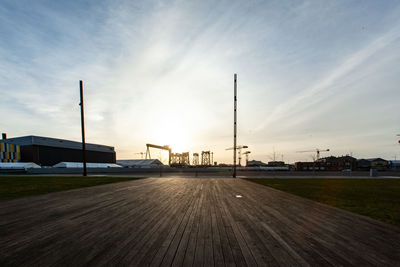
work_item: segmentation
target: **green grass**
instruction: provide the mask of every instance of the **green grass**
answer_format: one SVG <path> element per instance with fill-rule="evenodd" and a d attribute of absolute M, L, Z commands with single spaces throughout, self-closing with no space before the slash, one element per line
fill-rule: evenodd
<path fill-rule="evenodd" d="M 317 179 L 313 178 L 311 179 L 245 179 L 247 180 L 300 196 L 343 209 L 389 223 L 400 226 L 400 179 Z"/>
<path fill-rule="evenodd" d="M 108 177 L 90 176 L 86 177 L 80 176 L 12 176 L 0 176 L 0 200 L 3 200 L 47 193 L 68 190 L 77 188 L 94 186 L 111 183 L 127 181 L 139 178 L 127 177 Z"/>

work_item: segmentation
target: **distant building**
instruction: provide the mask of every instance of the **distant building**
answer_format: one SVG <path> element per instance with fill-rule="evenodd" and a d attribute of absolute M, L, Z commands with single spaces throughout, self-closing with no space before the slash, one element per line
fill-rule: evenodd
<path fill-rule="evenodd" d="M 357 166 L 357 159 L 353 157 L 346 155 L 347 156 L 336 157 L 332 156 L 319 159 L 318 162 L 321 162 L 327 171 L 331 171 L 356 170 Z"/>
<path fill-rule="evenodd" d="M 86 166 L 88 168 L 121 168 L 123 167 L 114 163 L 87 163 Z M 83 168 L 83 163 L 81 162 L 61 162 L 53 166 L 55 168 Z"/>
<path fill-rule="evenodd" d="M 295 162 L 295 170 L 300 171 L 325 171 L 325 164 L 322 162 Z"/>
<path fill-rule="evenodd" d="M 13 144 L 9 144 L 4 141 L 7 139 L 2 139 L 4 140 L 0 140 L 0 162 L 19 162 L 21 157 L 20 148 L 20 146 L 18 145 Z"/>
<path fill-rule="evenodd" d="M 267 164 L 261 161 L 251 160 L 252 161 L 248 161 L 247 166 L 248 167 L 264 167 L 268 166 Z"/>
<path fill-rule="evenodd" d="M 282 161 L 271 161 L 269 162 L 268 162 L 267 166 L 276 167 L 286 166 L 284 162 Z"/>
<path fill-rule="evenodd" d="M 352 170 L 356 170 L 357 166 L 357 159 L 354 158 L 350 156 L 346 155 L 346 156 L 337 157 L 331 156 L 319 159 L 317 161 L 313 162 L 296 162 L 295 165 L 295 169 L 299 171 L 308 171 L 312 170 L 325 171 L 335 171 Z"/>
<path fill-rule="evenodd" d="M 369 160 L 365 159 L 358 159 L 357 162 L 357 170 L 364 171 L 369 171 L 371 168 L 371 162 Z"/>
<path fill-rule="evenodd" d="M 371 158 L 366 160 L 370 161 L 371 167 L 371 169 L 381 170 L 385 170 L 389 169 L 389 161 L 385 160 L 381 158 Z"/>
<path fill-rule="evenodd" d="M 35 168 L 41 168 L 40 166 L 34 163 L 30 162 L 0 162 L 0 171 L 3 170 L 25 170 Z"/>
<path fill-rule="evenodd" d="M 400 170 L 400 160 L 394 160 L 390 161 L 390 169 L 395 170 Z"/>
<path fill-rule="evenodd" d="M 7 145 L 12 146 L 16 145 L 20 150 L 20 162 L 33 162 L 42 166 L 52 166 L 60 162 L 83 162 L 82 151 L 82 143 L 68 140 L 36 136 L 25 136 L 23 137 L 10 138 L 1 140 L 1 142 Z M 87 143 L 86 146 L 86 161 L 93 163 L 116 163 L 116 154 L 114 150 L 114 147 Z"/>
<path fill-rule="evenodd" d="M 116 161 L 118 165 L 119 165 L 126 168 L 158 168 L 166 166 L 159 160 L 157 159 L 129 159 L 127 160 L 118 160 Z"/>

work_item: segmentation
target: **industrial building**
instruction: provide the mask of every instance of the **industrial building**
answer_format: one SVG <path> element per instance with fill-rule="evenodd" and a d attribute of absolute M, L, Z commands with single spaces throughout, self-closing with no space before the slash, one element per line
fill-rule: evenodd
<path fill-rule="evenodd" d="M 357 166 L 359 170 L 367 170 L 372 169 L 381 170 L 388 170 L 390 167 L 390 162 L 381 158 L 372 158 L 368 159 L 359 159 L 357 162 Z"/>
<path fill-rule="evenodd" d="M 390 168 L 393 170 L 400 170 L 400 160 L 394 160 L 390 161 Z"/>
<path fill-rule="evenodd" d="M 0 141 L 0 162 L 18 162 L 20 159 L 20 146 L 12 144 L 8 144 L 4 142 Z"/>
<path fill-rule="evenodd" d="M 61 162 L 83 162 L 82 151 L 82 143 L 68 140 L 36 136 L 28 136 L 12 138 L 6 138 L 4 134 L 0 143 L 4 146 L 15 150 L 16 162 L 33 162 L 42 166 L 52 166 Z M 114 147 L 96 144 L 90 144 L 86 143 L 86 161 L 93 163 L 116 163 L 116 155 Z M 5 154 L 7 155 L 11 156 L 11 154 Z"/>
<path fill-rule="evenodd" d="M 253 160 L 251 160 L 247 162 L 247 167 L 264 167 L 268 166 L 267 164 L 261 161 Z"/>
<path fill-rule="evenodd" d="M 117 164 L 126 168 L 156 168 L 165 167 L 165 166 L 160 160 L 156 159 L 127 159 L 125 160 L 117 160 Z"/>
<path fill-rule="evenodd" d="M 81 162 L 61 162 L 53 166 L 53 168 L 83 168 L 83 163 Z M 122 166 L 112 163 L 87 163 L 86 166 L 88 168 L 122 168 Z"/>
<path fill-rule="evenodd" d="M 20 146 L 18 145 L 13 144 L 9 144 L 5 142 L 6 138 L 6 134 L 4 133 L 3 132 L 2 137 L 4 139 L 0 140 L 0 162 L 19 162 L 20 160 Z"/>
<path fill-rule="evenodd" d="M 40 166 L 34 163 L 30 162 L 0 162 L 0 171 L 3 170 L 25 170 L 35 168 L 41 168 Z"/>
<path fill-rule="evenodd" d="M 328 171 L 368 171 L 372 169 L 383 171 L 384 170 L 389 170 L 391 167 L 390 162 L 381 158 L 363 159 L 357 159 L 348 155 L 344 156 L 338 157 L 331 156 L 319 159 L 313 162 L 295 162 L 295 169 L 299 171 L 313 170 Z"/>
<path fill-rule="evenodd" d="M 319 170 L 320 171 L 335 171 L 352 170 L 356 170 L 357 166 L 357 159 L 354 158 L 350 156 L 346 155 L 346 156 L 337 157 L 331 156 L 319 159 L 314 162 L 296 162 L 295 165 L 295 169 L 299 171 Z"/>

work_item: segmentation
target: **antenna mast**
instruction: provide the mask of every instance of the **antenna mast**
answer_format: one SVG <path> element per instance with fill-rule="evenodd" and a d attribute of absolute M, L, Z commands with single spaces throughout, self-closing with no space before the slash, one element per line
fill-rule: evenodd
<path fill-rule="evenodd" d="M 82 140 L 82 152 L 83 170 L 83 176 L 87 176 L 87 172 L 86 155 L 86 151 L 85 134 L 84 115 L 84 107 L 83 88 L 83 84 L 82 80 L 79 81 L 80 87 L 80 104 L 79 104 L 81 108 L 81 122 Z"/>
<path fill-rule="evenodd" d="M 237 177 L 236 176 L 236 157 L 237 139 L 237 74 L 234 74 L 234 135 L 233 154 L 233 164 L 234 162 L 233 171 L 233 178 Z"/>

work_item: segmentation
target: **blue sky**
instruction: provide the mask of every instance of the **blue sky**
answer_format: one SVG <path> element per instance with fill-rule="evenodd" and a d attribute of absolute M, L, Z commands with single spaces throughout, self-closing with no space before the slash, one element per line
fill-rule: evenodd
<path fill-rule="evenodd" d="M 34 134 L 80 141 L 79 80 L 83 80 L 85 85 L 87 142 L 115 145 L 118 158 L 134 158 L 144 151 L 146 143 L 169 144 L 176 152 L 213 150 L 217 162 L 231 162 L 231 152 L 224 149 L 232 145 L 233 74 L 238 73 L 238 113 L 239 144 L 248 145 L 252 159 L 269 161 L 274 150 L 278 158 L 290 162 L 301 160 L 312 160 L 313 153 L 296 153 L 296 151 L 329 148 L 332 155 L 352 154 L 358 158 L 369 157 L 400 158 L 400 150 L 396 135 L 400 133 L 399 91 L 400 79 L 400 3 L 396 1 L 56 1 L 3 1 L 0 5 L 0 111 L 2 115 L 0 129 L 10 137 Z M 156 157 L 166 157 L 153 152 Z"/>

